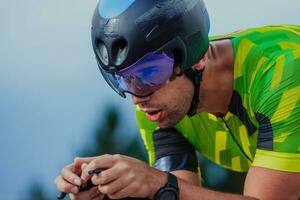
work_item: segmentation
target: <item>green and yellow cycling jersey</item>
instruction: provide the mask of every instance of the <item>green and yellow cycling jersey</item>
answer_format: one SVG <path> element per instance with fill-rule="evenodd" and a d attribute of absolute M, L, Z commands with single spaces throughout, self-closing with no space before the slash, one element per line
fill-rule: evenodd
<path fill-rule="evenodd" d="M 191 117 L 185 116 L 175 127 L 196 149 L 199 153 L 216 163 L 228 169 L 236 171 L 247 171 L 251 165 L 272 169 L 293 172 L 300 172 L 300 26 L 268 26 L 257 28 L 253 28 L 230 34 L 214 37 L 210 40 L 231 39 L 234 50 L 234 91 L 228 113 L 224 117 L 220 117 L 204 112 Z M 144 113 L 137 108 L 136 115 L 139 129 L 148 152 L 150 164 L 153 165 L 155 160 L 155 152 L 153 140 L 153 132 L 158 129 L 157 125 L 147 119 Z"/>

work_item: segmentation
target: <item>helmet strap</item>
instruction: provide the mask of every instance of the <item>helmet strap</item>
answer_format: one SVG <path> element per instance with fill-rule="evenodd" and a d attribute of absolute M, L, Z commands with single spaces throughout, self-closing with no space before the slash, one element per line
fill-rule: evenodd
<path fill-rule="evenodd" d="M 204 68 L 201 70 L 195 70 L 192 68 L 191 68 L 184 71 L 185 75 L 191 80 L 194 86 L 194 94 L 191 103 L 190 110 L 189 108 L 188 116 L 190 117 L 196 114 L 197 113 L 197 109 L 199 102 L 200 87 L 200 83 L 202 80 L 202 74 L 205 68 Z"/>

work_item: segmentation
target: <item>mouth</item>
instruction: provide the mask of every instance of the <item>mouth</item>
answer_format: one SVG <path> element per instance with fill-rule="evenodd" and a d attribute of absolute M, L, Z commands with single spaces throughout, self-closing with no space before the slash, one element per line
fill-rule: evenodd
<path fill-rule="evenodd" d="M 162 114 L 162 110 L 151 110 L 147 111 L 143 111 L 146 113 L 146 118 L 147 116 L 148 120 L 153 121 L 159 121 L 160 117 L 161 119 Z"/>

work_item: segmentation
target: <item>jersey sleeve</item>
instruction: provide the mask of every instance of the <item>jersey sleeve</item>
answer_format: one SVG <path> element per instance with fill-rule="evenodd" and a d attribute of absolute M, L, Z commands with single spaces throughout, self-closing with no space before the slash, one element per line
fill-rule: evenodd
<path fill-rule="evenodd" d="M 293 172 L 300 172 L 300 78 L 300 47 L 299 50 L 287 51 L 274 59 L 258 72 L 254 80 L 255 82 L 252 87 L 252 97 L 251 101 L 253 105 L 253 110 L 258 124 L 258 129 L 257 148 L 253 163 L 253 166 L 263 167 L 278 170 Z"/>

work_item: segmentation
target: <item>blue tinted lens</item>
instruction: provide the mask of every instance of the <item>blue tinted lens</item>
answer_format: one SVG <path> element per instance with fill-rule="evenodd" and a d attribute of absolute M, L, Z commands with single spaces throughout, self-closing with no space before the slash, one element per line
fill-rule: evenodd
<path fill-rule="evenodd" d="M 144 56 L 134 64 L 114 74 L 109 73 L 100 68 L 101 72 L 105 79 L 112 88 L 119 94 L 123 97 L 125 97 L 125 92 L 126 92 L 139 97 L 144 97 L 150 95 L 154 92 L 160 88 L 168 81 L 172 74 L 173 70 L 174 60 L 172 56 L 162 53 L 154 53 L 150 52 Z"/>
<path fill-rule="evenodd" d="M 172 57 L 165 54 L 150 53 L 147 54 L 137 62 L 131 66 L 125 69 L 118 72 L 117 74 L 123 81 L 122 87 L 124 91 L 128 92 L 137 96 L 145 96 L 149 95 L 154 92 L 167 82 L 166 81 L 172 76 L 173 70 L 174 60 Z"/>
<path fill-rule="evenodd" d="M 172 74 L 173 69 L 174 59 L 169 56 L 165 54 L 158 54 L 151 53 L 147 54 L 135 64 L 119 72 L 118 73 L 118 74 L 126 79 L 131 79 L 129 78 L 135 77 L 139 79 L 145 84 L 154 85 L 158 85 L 163 84 L 169 79 Z"/>
<path fill-rule="evenodd" d="M 120 85 L 120 84 L 118 80 L 115 76 L 115 75 L 105 71 L 106 70 L 103 70 L 99 64 L 98 64 L 100 71 L 105 80 L 114 91 L 118 93 L 118 94 L 124 98 L 126 97 L 125 93 L 124 92 L 119 85 Z"/>

